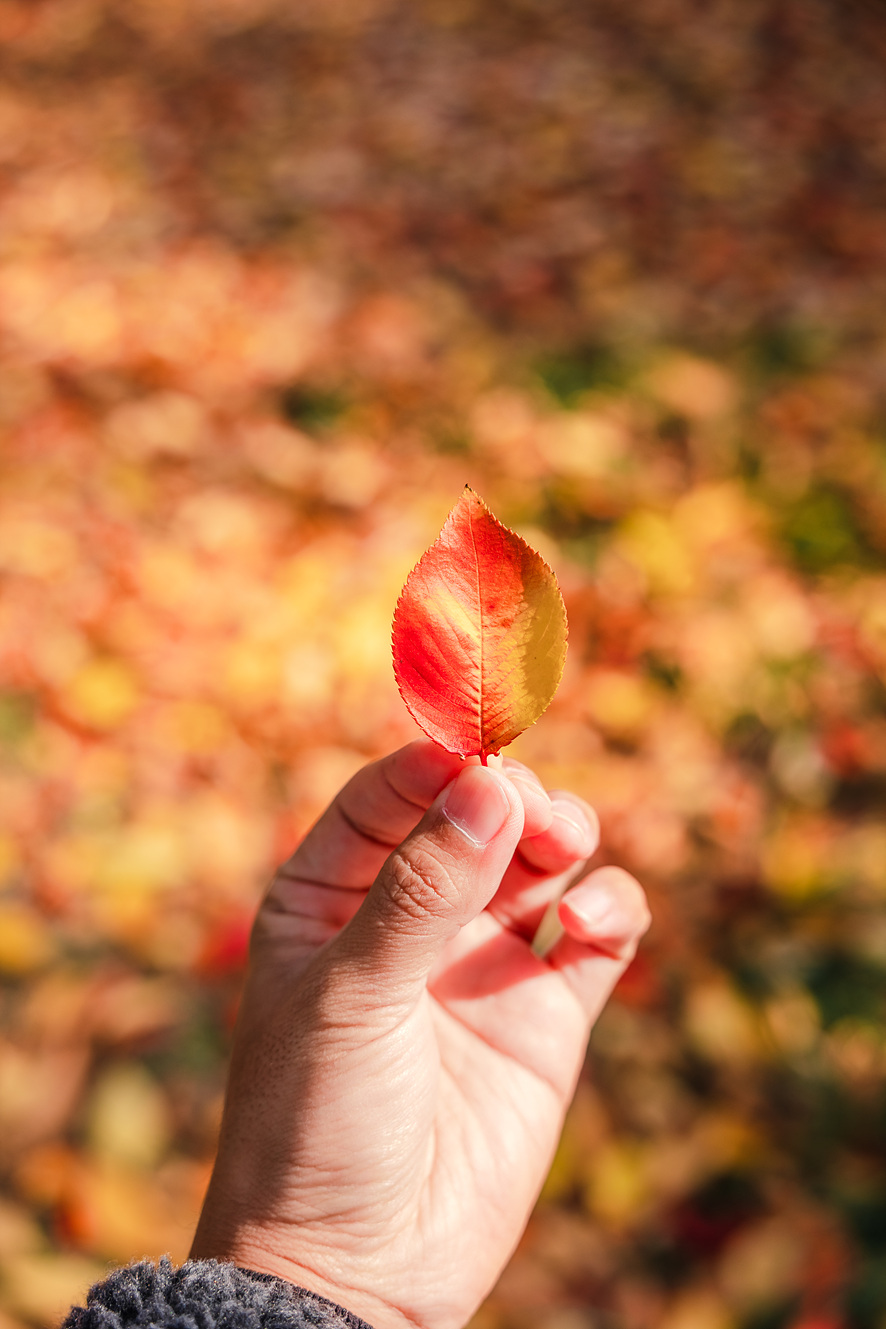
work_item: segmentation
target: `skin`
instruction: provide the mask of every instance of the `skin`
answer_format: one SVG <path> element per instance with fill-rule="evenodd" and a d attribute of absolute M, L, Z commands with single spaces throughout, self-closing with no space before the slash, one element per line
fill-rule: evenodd
<path fill-rule="evenodd" d="M 191 1254 L 285 1277 L 348 1308 L 378 1329 L 461 1329 L 487 1294 L 515 1247 L 546 1175 L 585 1053 L 589 1031 L 649 923 L 644 895 L 635 880 L 618 868 L 599 868 L 571 889 L 558 908 L 564 934 L 543 960 L 533 954 L 530 943 L 547 904 L 562 893 L 597 846 L 597 820 L 589 806 L 566 792 L 547 793 L 530 769 L 507 759 L 481 768 L 422 739 L 365 768 L 345 787 L 274 880 L 258 914 L 234 1047 L 218 1156 Z"/>

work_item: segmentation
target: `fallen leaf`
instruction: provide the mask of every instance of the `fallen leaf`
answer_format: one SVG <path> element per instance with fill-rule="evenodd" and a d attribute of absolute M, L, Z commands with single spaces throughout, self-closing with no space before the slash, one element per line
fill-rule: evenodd
<path fill-rule="evenodd" d="M 477 494 L 468 487 L 450 513 L 440 535 L 408 577 L 396 607 L 393 628 L 394 669 L 398 687 L 408 709 L 424 732 L 449 751 L 481 757 L 483 763 L 537 720 L 555 695 L 564 667 L 567 631 L 565 607 L 552 569 L 527 543 L 497 520 Z"/>

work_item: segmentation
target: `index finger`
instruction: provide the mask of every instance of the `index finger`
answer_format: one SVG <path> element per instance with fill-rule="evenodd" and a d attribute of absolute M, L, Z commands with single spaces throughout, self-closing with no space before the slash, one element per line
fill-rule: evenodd
<path fill-rule="evenodd" d="M 391 852 L 406 837 L 443 788 L 456 776 L 463 764 L 462 759 L 429 740 L 419 739 L 359 770 L 333 800 L 287 862 L 279 870 L 278 877 L 319 885 L 367 890 Z"/>

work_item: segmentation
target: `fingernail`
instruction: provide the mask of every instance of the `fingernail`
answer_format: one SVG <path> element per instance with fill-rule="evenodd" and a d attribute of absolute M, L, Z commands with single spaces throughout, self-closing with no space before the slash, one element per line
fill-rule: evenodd
<path fill-rule="evenodd" d="M 547 792 L 539 779 L 530 771 L 519 768 L 505 767 L 504 772 L 511 781 L 515 783 L 522 783 L 537 792 L 549 798 Z"/>
<path fill-rule="evenodd" d="M 611 896 L 596 885 L 579 885 L 568 892 L 568 900 L 571 911 L 588 926 L 599 927 L 612 911 L 613 903 Z"/>
<path fill-rule="evenodd" d="M 591 828 L 579 809 L 570 807 L 570 811 L 565 811 L 562 804 L 554 804 L 554 816 L 571 827 L 577 835 L 579 842 L 577 847 L 579 852 L 588 856 L 594 849 L 594 838 Z"/>
<path fill-rule="evenodd" d="M 539 788 L 544 788 L 538 776 L 528 767 L 510 758 L 505 758 L 503 762 L 503 770 L 510 780 L 521 779 Z"/>
<path fill-rule="evenodd" d="M 459 774 L 450 789 L 443 807 L 443 814 L 452 824 L 477 845 L 486 845 L 504 825 L 510 813 L 510 803 L 500 783 L 501 777 L 486 768 L 477 766 L 467 768 Z"/>
<path fill-rule="evenodd" d="M 547 804 L 551 805 L 551 798 L 539 780 L 527 772 L 516 771 L 506 768 L 505 773 L 513 784 L 522 785 Z"/>

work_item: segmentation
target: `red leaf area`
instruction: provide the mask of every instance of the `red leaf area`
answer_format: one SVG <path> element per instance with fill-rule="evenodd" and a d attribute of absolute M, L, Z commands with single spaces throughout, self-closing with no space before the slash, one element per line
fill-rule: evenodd
<path fill-rule="evenodd" d="M 512 741 L 542 713 L 554 695 L 562 674 L 566 647 L 566 613 L 554 574 L 538 553 L 498 521 L 478 496 L 467 486 L 436 541 L 409 576 L 396 608 L 393 630 L 394 667 L 398 686 L 409 710 L 425 733 L 450 751 L 486 758 Z"/>

